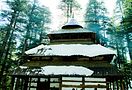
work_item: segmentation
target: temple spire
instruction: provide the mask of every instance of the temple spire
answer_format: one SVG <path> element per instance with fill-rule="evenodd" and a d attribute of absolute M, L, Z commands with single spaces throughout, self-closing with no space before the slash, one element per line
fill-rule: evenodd
<path fill-rule="evenodd" d="M 79 28 L 83 28 L 81 25 L 80 26 L 76 20 L 75 18 L 74 20 L 74 14 L 73 14 L 71 19 L 63 26 L 62 25 L 62 29 L 72 29 Z"/>

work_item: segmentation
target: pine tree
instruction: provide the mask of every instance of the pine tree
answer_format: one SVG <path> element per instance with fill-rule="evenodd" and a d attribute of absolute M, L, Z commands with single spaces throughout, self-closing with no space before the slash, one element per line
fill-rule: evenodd
<path fill-rule="evenodd" d="M 38 4 L 39 3 L 34 0 L 34 2 L 28 5 L 28 9 L 26 15 L 27 13 L 27 20 L 25 28 L 25 32 L 23 33 L 26 33 L 22 36 L 24 36 L 23 40 L 24 38 L 24 43 L 21 44 L 23 45 L 22 48 L 23 46 L 22 50 L 22 54 L 24 54 L 25 50 L 27 50 L 35 46 L 40 44 L 43 38 L 46 34 L 46 28 L 45 26 L 51 22 L 50 17 L 51 14 L 50 13 L 49 9 L 47 7 L 43 6 L 43 7 L 38 5 Z"/>
<path fill-rule="evenodd" d="M 2 66 L 0 73 L 0 81 L 3 85 L 3 90 L 6 90 L 6 85 L 5 87 L 6 83 L 5 85 L 6 78 L 2 78 L 4 74 L 6 75 L 8 71 L 8 70 L 11 66 L 11 61 L 10 63 L 11 57 L 11 52 L 10 52 L 12 45 L 14 48 L 14 44 L 13 44 L 15 36 L 14 37 L 17 27 L 17 23 L 20 21 L 18 21 L 20 16 L 23 12 L 25 10 L 27 3 L 26 5 L 27 1 L 25 0 L 9 0 L 6 2 L 9 7 L 9 9 L 8 10 L 4 10 L 2 14 L 3 18 L 7 18 L 5 19 L 8 20 L 9 24 L 8 22 L 5 27 L 2 29 L 5 30 L 5 34 L 2 40 L 1 48 L 0 57 L 1 62 Z"/>
<path fill-rule="evenodd" d="M 127 43 L 128 48 L 130 57 L 132 61 L 132 45 L 131 47 L 132 43 L 132 32 L 131 34 L 132 30 L 132 1 L 130 0 L 123 0 L 123 16 L 122 23 L 126 37 Z"/>
<path fill-rule="evenodd" d="M 103 5 L 103 2 L 99 2 L 96 0 L 89 0 L 89 2 L 86 9 L 85 18 L 85 27 L 89 30 L 94 31 L 92 32 L 96 32 L 98 40 L 97 39 L 98 44 L 99 42 L 103 44 L 105 40 L 105 35 L 104 33 L 104 36 L 102 35 L 100 31 L 103 30 L 104 32 L 105 33 L 105 31 L 106 27 L 104 27 L 108 24 L 106 22 L 110 19 L 106 16 L 107 10 Z"/>

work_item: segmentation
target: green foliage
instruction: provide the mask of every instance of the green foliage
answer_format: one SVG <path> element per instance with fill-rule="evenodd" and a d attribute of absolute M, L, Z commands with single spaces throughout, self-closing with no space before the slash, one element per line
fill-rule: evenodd
<path fill-rule="evenodd" d="M 122 70 L 126 76 L 126 77 L 131 79 L 132 81 L 132 63 L 126 63 L 125 62 L 124 67 Z"/>
<path fill-rule="evenodd" d="M 50 19 L 51 13 L 50 13 L 48 8 L 44 6 L 43 7 L 39 6 L 37 2 L 32 2 L 34 3 L 28 4 L 28 8 L 26 13 L 27 17 L 26 16 L 27 20 L 26 25 L 25 24 L 25 29 L 24 33 L 26 33 L 22 36 L 24 37 L 24 42 L 22 43 L 21 44 L 23 48 L 22 53 L 24 53 L 24 51 L 30 48 L 32 48 L 32 46 L 35 46 L 41 43 L 43 36 L 44 34 L 45 36 L 46 28 L 46 24 L 48 24 L 52 21 Z"/>
<path fill-rule="evenodd" d="M 132 34 L 132 18 L 131 20 L 132 16 L 132 0 L 125 0 L 121 1 L 124 3 L 122 4 L 123 10 L 123 15 L 121 24 L 122 24 L 124 32 L 124 34 L 126 37 L 127 44 L 129 52 L 130 57 L 132 60 L 132 46 L 131 48 L 132 42 L 132 36 L 131 38 Z"/>
<path fill-rule="evenodd" d="M 9 0 L 7 1 L 6 2 L 7 6 L 8 4 L 8 9 L 3 11 L 1 14 L 1 17 L 5 19 L 6 20 L 5 25 L 2 29 L 3 33 L 6 33 L 2 35 L 4 36 L 0 37 L 1 39 L 2 37 L 1 46 L 2 44 L 2 49 L 0 55 L 1 57 L 0 58 L 4 60 L 4 61 L 8 59 L 12 59 L 12 51 L 15 51 L 16 47 L 16 43 L 13 42 L 16 42 L 16 37 L 17 37 L 15 33 L 18 31 L 16 30 L 20 27 L 17 25 L 20 25 L 18 24 L 22 22 L 19 20 L 22 16 L 26 8 L 27 2 L 26 0 Z"/>
<path fill-rule="evenodd" d="M 88 3 L 85 15 L 85 27 L 89 30 L 94 31 L 92 32 L 96 32 L 98 40 L 96 41 L 99 42 L 102 44 L 105 44 L 107 40 L 105 36 L 106 36 L 105 34 L 107 26 L 107 23 L 105 23 L 109 21 L 109 19 L 107 15 L 106 17 L 107 11 L 108 10 L 104 7 L 103 3 L 104 4 L 103 2 L 99 2 L 96 0 L 89 0 L 89 3 Z"/>
<path fill-rule="evenodd" d="M 8 74 L 10 68 L 13 67 L 13 62 L 14 58 L 12 57 L 16 56 L 12 53 L 16 50 L 16 37 L 17 39 L 16 32 L 17 28 L 19 27 L 18 24 L 19 23 L 18 20 L 22 13 L 24 12 L 26 4 L 26 0 L 9 0 L 5 3 L 8 5 L 8 9 L 3 11 L 1 14 L 1 17 L 5 20 L 6 20 L 5 26 L 3 28 L 2 26 L 1 33 L 3 30 L 4 35 L 3 33 L 3 36 L 0 37 L 2 41 L 1 40 L 1 45 L 0 60 L 1 60 L 0 63 L 2 67 L 1 66 L 0 75 L 0 84 L 1 84 L 5 85 L 2 87 L 6 89 L 5 86 L 6 88 L 6 84 L 3 84 L 7 82 L 5 81 L 7 80 L 1 79 Z"/>
<path fill-rule="evenodd" d="M 112 23 L 113 25 L 110 26 L 109 32 L 111 32 L 111 37 L 110 41 L 113 43 L 109 43 L 114 46 L 114 44 L 115 44 L 117 52 L 118 57 L 116 62 L 121 64 L 120 66 L 121 70 L 124 74 L 125 77 L 124 77 L 126 85 L 126 87 L 129 87 L 130 85 L 130 80 L 132 80 L 132 72 L 131 72 L 132 70 L 131 63 L 128 63 L 127 60 L 127 54 L 129 54 L 131 59 L 132 59 L 132 51 L 131 47 L 132 43 L 132 37 L 131 39 L 132 35 L 131 32 L 132 26 L 132 22 L 131 24 L 132 18 L 131 20 L 132 13 L 131 15 L 132 9 L 131 7 L 132 3 L 131 5 L 132 0 L 117 0 L 115 12 L 115 16 L 114 17 L 115 21 L 120 21 L 119 24 L 114 24 L 115 22 Z M 113 28 L 114 26 L 114 30 Z"/>
<path fill-rule="evenodd" d="M 107 17 L 104 15 L 108 12 L 107 11 L 103 4 L 105 4 L 103 2 L 99 2 L 96 0 L 90 0 L 87 6 L 85 17 L 87 21 L 99 22 L 100 20 L 104 20 L 108 18 L 109 17 Z"/>

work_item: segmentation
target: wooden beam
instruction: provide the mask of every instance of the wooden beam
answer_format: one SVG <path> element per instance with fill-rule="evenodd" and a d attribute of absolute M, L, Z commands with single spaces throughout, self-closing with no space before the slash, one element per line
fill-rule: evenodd
<path fill-rule="evenodd" d="M 108 86 L 104 85 L 68 85 L 62 84 L 62 87 L 69 87 L 82 88 L 106 88 Z"/>
<path fill-rule="evenodd" d="M 85 83 L 108 83 L 105 81 L 85 81 Z M 62 82 L 83 82 L 80 80 L 62 80 Z"/>

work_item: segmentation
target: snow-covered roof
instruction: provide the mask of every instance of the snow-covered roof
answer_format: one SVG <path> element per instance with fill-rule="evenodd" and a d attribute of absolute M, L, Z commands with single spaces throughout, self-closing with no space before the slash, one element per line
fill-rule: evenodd
<path fill-rule="evenodd" d="M 73 18 L 71 18 L 62 28 L 62 29 L 75 28 L 84 28 L 80 25 L 79 25 L 77 21 Z"/>
<path fill-rule="evenodd" d="M 72 18 L 64 25 L 78 25 L 78 21 L 77 23 L 76 19 Z"/>
<path fill-rule="evenodd" d="M 47 75 L 52 75 L 50 74 L 59 75 L 84 75 L 89 76 L 93 74 L 93 71 L 87 68 L 80 66 L 46 66 L 41 68 L 45 71 L 46 76 Z"/>
<path fill-rule="evenodd" d="M 34 69 L 36 68 L 32 69 L 28 68 L 29 67 L 26 68 L 25 66 L 21 66 L 20 69 L 24 69 L 22 70 L 26 72 L 24 72 L 26 76 L 27 75 L 30 75 L 31 74 L 32 76 L 33 72 L 35 76 L 35 74 L 44 75 L 80 75 L 91 76 L 93 73 L 93 71 L 87 68 L 80 66 L 45 66 L 38 69 L 39 68 Z M 15 75 L 15 72 L 14 73 Z"/>
<path fill-rule="evenodd" d="M 117 53 L 112 50 L 100 45 L 100 44 L 87 45 L 85 44 L 86 45 L 82 44 L 66 44 L 50 45 L 44 45 L 42 44 L 25 52 L 25 54 L 35 56 L 69 56 L 78 55 L 92 57 L 102 55 L 116 54 Z"/>

